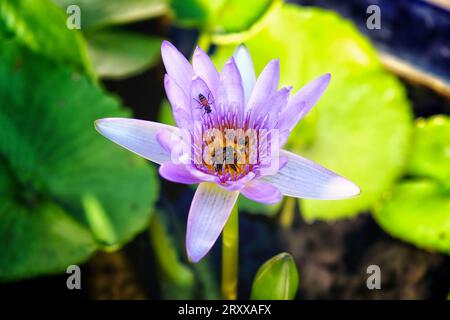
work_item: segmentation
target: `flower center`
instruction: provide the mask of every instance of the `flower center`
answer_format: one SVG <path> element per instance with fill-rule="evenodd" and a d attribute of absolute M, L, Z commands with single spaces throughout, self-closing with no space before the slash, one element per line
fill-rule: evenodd
<path fill-rule="evenodd" d="M 204 136 L 202 148 L 203 157 L 202 158 L 202 163 L 197 165 L 198 169 L 206 173 L 218 176 L 223 183 L 229 180 L 237 181 L 255 168 L 257 157 L 254 156 L 251 147 L 251 137 L 242 135 L 243 130 L 235 129 L 227 129 L 223 130 L 214 129 L 204 132 Z"/>

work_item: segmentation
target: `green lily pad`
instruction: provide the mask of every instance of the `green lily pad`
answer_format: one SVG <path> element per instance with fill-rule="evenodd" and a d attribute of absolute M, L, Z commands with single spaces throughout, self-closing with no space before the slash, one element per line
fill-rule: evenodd
<path fill-rule="evenodd" d="M 0 282 L 15 280 L 20 278 L 33 276 L 43 272 L 48 273 L 62 272 L 70 265 L 84 260 L 96 249 L 98 245 L 89 230 L 72 218 L 70 214 L 55 202 L 43 200 L 34 208 L 8 200 L 0 202 L 0 214 L 2 222 L 0 226 L 0 239 L 2 243 L 2 256 L 0 260 Z"/>
<path fill-rule="evenodd" d="M 44 274 L 64 271 L 67 266 L 84 262 L 95 249 L 119 245 L 130 239 L 146 226 L 159 191 L 155 170 L 141 159 L 109 142 L 95 131 L 93 123 L 97 118 L 130 115 L 121 109 L 119 103 L 83 76 L 64 66 L 57 65 L 44 58 L 18 46 L 14 42 L 0 41 L 0 95 L 1 99 L 0 120 L 0 161 L 4 170 L 0 174 L 0 192 L 2 199 L 0 209 L 0 239 L 5 244 L 0 259 L 0 281 L 9 281 Z"/>
<path fill-rule="evenodd" d="M 222 44 L 238 40 L 242 41 L 260 30 L 271 13 L 281 6 L 282 0 L 249 0 L 245 1 L 235 0 L 215 0 L 211 1 L 199 0 L 171 0 L 171 7 L 175 17 L 175 22 L 181 25 L 200 28 L 211 37 L 213 42 Z"/>
<path fill-rule="evenodd" d="M 445 190 L 437 183 L 430 180 L 414 180 L 403 182 L 396 187 L 383 204 L 378 207 L 374 212 L 374 216 L 376 220 L 382 227 L 386 231 L 392 235 L 406 241 L 413 243 L 419 247 L 432 250 L 437 250 L 446 253 L 450 253 L 450 192 Z"/>
<path fill-rule="evenodd" d="M 142 35 L 135 33 L 117 30 L 103 29 L 99 31 L 87 33 L 86 37 L 88 42 L 89 53 L 96 72 L 101 78 L 116 79 L 120 79 L 135 75 L 141 72 L 150 66 L 159 61 L 161 40 L 157 38 Z"/>
<path fill-rule="evenodd" d="M 253 300 L 290 300 L 294 299 L 298 288 L 299 281 L 298 272 L 292 256 L 286 253 L 280 253 L 266 262 L 259 268 L 252 285 L 251 298 Z"/>
<path fill-rule="evenodd" d="M 362 193 L 357 198 L 335 201 L 301 200 L 302 213 L 307 220 L 322 219 L 329 220 L 352 216 L 373 206 L 405 170 L 407 154 L 410 142 L 412 115 L 403 87 L 396 78 L 383 70 L 370 43 L 356 29 L 351 23 L 331 12 L 315 8 L 304 8 L 286 4 L 270 18 L 265 28 L 246 43 L 252 55 L 257 73 L 261 72 L 266 63 L 271 59 L 279 58 L 281 63 L 281 86 L 292 85 L 297 89 L 324 73 L 332 73 L 332 79 L 329 87 L 312 111 L 293 131 L 286 146 L 290 150 L 309 158 L 353 181 L 361 187 Z M 236 44 L 225 46 L 219 46 L 214 59 L 216 65 L 221 66 L 232 53 Z"/>
<path fill-rule="evenodd" d="M 440 181 L 450 187 L 450 117 L 442 115 L 438 115 L 427 119 L 419 119 L 416 124 L 414 139 L 414 144 L 411 156 L 409 171 L 412 175 L 420 177 L 426 177 Z"/>
<path fill-rule="evenodd" d="M 170 0 L 170 7 L 175 20 L 174 22 L 181 26 L 191 27 L 204 25 L 206 23 L 208 14 L 208 4 L 215 3 L 203 0 Z"/>
<path fill-rule="evenodd" d="M 105 0 L 52 0 L 65 11 L 70 5 L 76 5 L 80 7 L 81 15 L 81 26 L 82 30 L 101 27 L 111 25 L 129 23 L 162 15 L 167 12 L 167 0 L 115 0 L 111 1 Z"/>
<path fill-rule="evenodd" d="M 71 65 L 81 70 L 85 70 L 90 74 L 92 71 L 87 52 L 87 48 L 83 38 L 78 30 L 69 30 L 66 25 L 67 15 L 50 0 L 33 1 L 35 0 L 2 0 L 0 3 L 0 37 L 14 38 L 23 45 L 35 52 L 41 54 L 58 62 Z"/>

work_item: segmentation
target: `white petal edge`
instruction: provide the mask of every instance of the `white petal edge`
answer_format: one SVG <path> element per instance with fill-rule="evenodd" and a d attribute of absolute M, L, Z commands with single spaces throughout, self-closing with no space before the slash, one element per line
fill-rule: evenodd
<path fill-rule="evenodd" d="M 261 180 L 271 183 L 278 188 L 283 195 L 300 198 L 328 200 L 336 200 L 354 197 L 360 193 L 360 188 L 352 182 L 321 166 L 309 160 L 285 150 L 281 150 L 280 155 L 289 158 L 287 163 L 276 175 L 262 177 Z"/>
<path fill-rule="evenodd" d="M 250 53 L 247 47 L 243 44 L 240 44 L 235 50 L 233 55 L 235 59 L 236 64 L 240 72 L 243 84 L 245 101 L 246 106 L 249 99 L 254 86 L 256 82 L 256 77 L 253 64 Z"/>
<path fill-rule="evenodd" d="M 159 164 L 170 160 L 171 159 L 170 155 L 160 144 L 157 139 L 158 130 L 168 130 L 177 134 L 179 129 L 175 127 L 155 122 L 125 118 L 103 118 L 95 121 L 95 127 L 100 134 L 124 148 L 144 158 Z"/>
<path fill-rule="evenodd" d="M 195 263 L 201 260 L 210 250 L 216 241 L 222 231 L 225 224 L 239 195 L 238 191 L 231 192 L 220 187 L 214 183 L 204 182 L 199 184 L 191 204 L 187 225 L 186 242 L 186 249 L 189 260 Z"/>

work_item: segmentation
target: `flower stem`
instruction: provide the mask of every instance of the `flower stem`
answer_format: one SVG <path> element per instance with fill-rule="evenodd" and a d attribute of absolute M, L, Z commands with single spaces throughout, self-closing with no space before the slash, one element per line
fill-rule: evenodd
<path fill-rule="evenodd" d="M 280 214 L 280 223 L 283 228 L 287 229 L 292 226 L 294 219 L 295 213 L 296 199 L 291 197 L 285 197 L 285 201 Z"/>
<path fill-rule="evenodd" d="M 222 253 L 222 282 L 221 295 L 223 300 L 237 300 L 238 268 L 239 227 L 238 210 L 237 203 L 233 209 L 227 222 L 224 228 L 222 236 L 223 240 Z"/>

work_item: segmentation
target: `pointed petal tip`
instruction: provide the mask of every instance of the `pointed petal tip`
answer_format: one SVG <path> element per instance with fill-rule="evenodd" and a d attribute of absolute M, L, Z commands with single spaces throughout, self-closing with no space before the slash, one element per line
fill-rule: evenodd
<path fill-rule="evenodd" d="M 233 56 L 231 56 L 226 63 L 226 65 L 234 64 L 234 65 L 236 64 L 235 57 Z"/>
<path fill-rule="evenodd" d="M 201 248 L 199 249 L 195 244 L 190 242 L 190 237 L 186 239 L 186 251 L 188 259 L 191 263 L 197 263 L 201 260 L 208 254 L 212 247 L 214 243 L 208 248 Z"/>
<path fill-rule="evenodd" d="M 100 129 L 101 131 L 102 121 L 104 119 L 98 119 L 94 121 L 94 128 L 95 128 L 97 132 L 101 133 Z"/>
<path fill-rule="evenodd" d="M 266 65 L 264 69 L 266 69 L 273 73 L 277 79 L 278 81 L 280 69 L 280 60 L 278 59 L 271 59 Z"/>
<path fill-rule="evenodd" d="M 199 46 L 197 45 L 195 48 L 193 55 L 194 56 L 199 56 L 205 54 L 206 54 L 203 49 Z"/>
<path fill-rule="evenodd" d="M 102 118 L 94 121 L 94 126 L 99 133 L 102 133 L 102 130 L 106 129 L 109 123 L 110 123 L 115 120 L 119 120 L 121 118 Z M 125 119 L 127 119 L 126 117 Z"/>
<path fill-rule="evenodd" d="M 168 41 L 167 40 L 163 40 L 161 44 L 160 51 L 161 49 L 161 54 L 163 54 L 166 49 L 174 46 Z"/>
<path fill-rule="evenodd" d="M 324 192 L 327 198 L 331 197 L 335 199 L 341 199 L 354 197 L 360 194 L 361 192 L 360 188 L 352 182 L 340 176 L 336 176 L 336 177 L 332 179 L 328 182 Z"/>
<path fill-rule="evenodd" d="M 249 49 L 248 48 L 244 43 L 240 43 L 235 49 L 234 53 L 233 55 L 235 56 L 240 54 L 243 53 L 250 55 L 249 53 Z"/>
<path fill-rule="evenodd" d="M 194 255 L 190 253 L 189 249 L 187 249 L 187 255 L 189 262 L 193 263 L 197 263 L 206 255 Z"/>
<path fill-rule="evenodd" d="M 163 40 L 161 44 L 161 49 L 167 47 L 173 47 L 173 44 L 167 40 Z"/>
<path fill-rule="evenodd" d="M 330 83 L 331 77 L 331 73 L 326 73 L 320 77 L 319 78 L 319 79 L 323 80 L 326 85 L 328 85 L 329 81 Z"/>
<path fill-rule="evenodd" d="M 94 127 L 97 128 L 100 126 L 103 119 L 98 119 L 94 121 Z"/>

